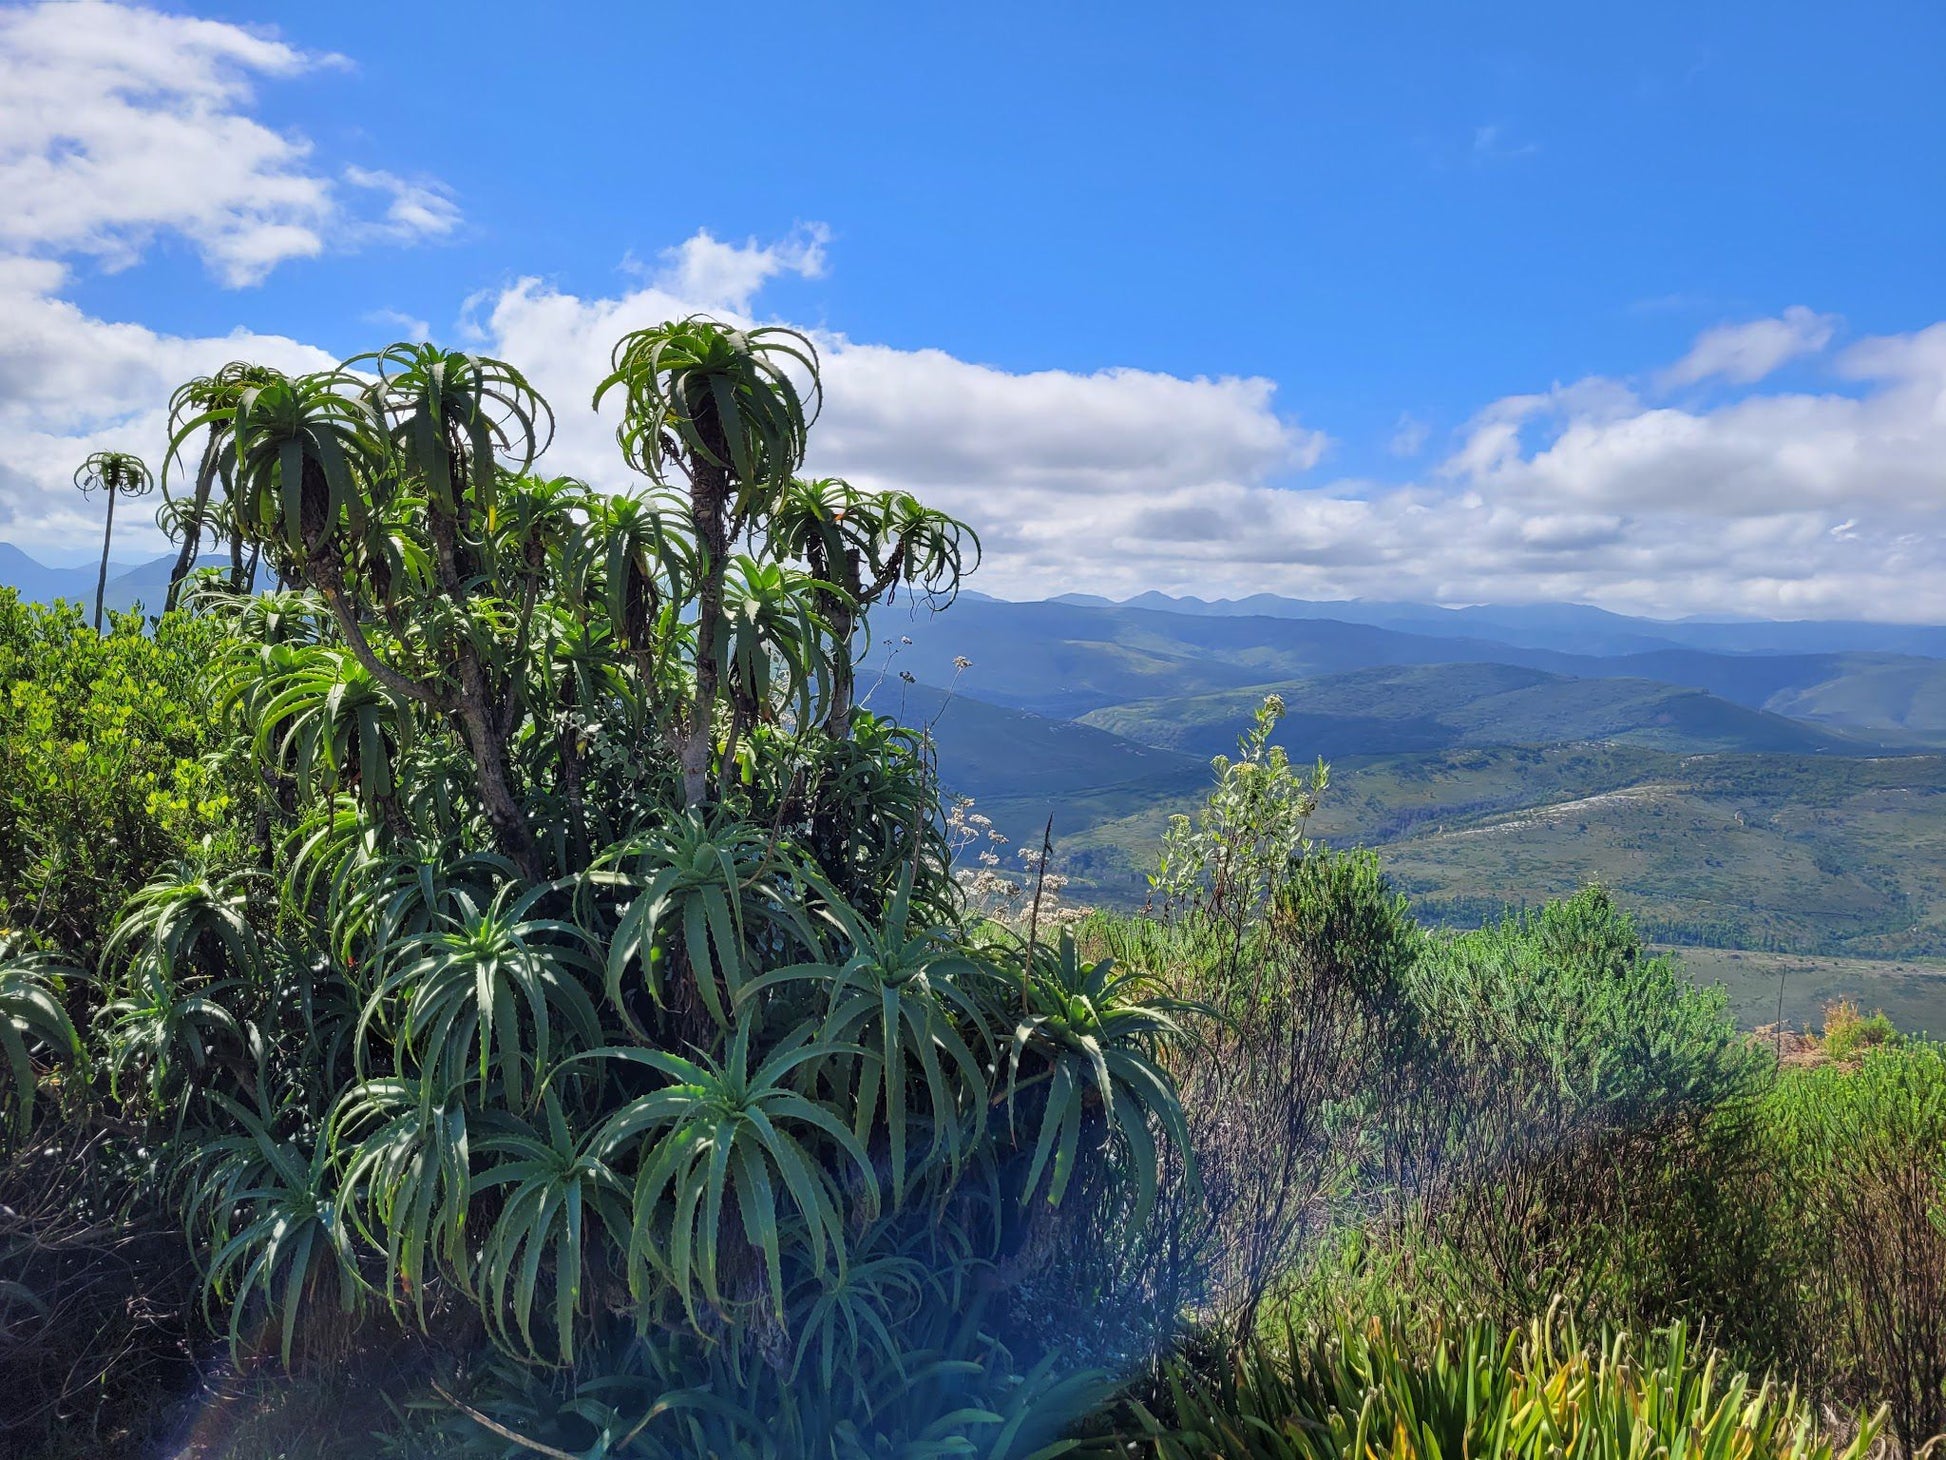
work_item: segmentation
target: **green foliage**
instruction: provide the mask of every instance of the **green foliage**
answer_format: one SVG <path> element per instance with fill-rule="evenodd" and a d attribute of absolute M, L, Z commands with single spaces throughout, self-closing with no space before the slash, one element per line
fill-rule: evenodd
<path fill-rule="evenodd" d="M 483 910 L 465 890 L 450 889 L 430 928 L 389 945 L 382 965 L 386 975 L 371 994 L 360 1023 L 360 1047 L 368 1050 L 376 1032 L 387 1038 L 406 1064 L 438 1091 L 495 1086 L 499 1105 L 509 1112 L 524 1113 L 532 1107 L 531 1095 L 555 1064 L 555 1030 L 568 1049 L 586 1049 L 601 1039 L 601 1021 L 586 986 L 595 964 L 578 929 L 571 922 L 527 916 L 548 893 L 545 887 L 522 892 L 505 884 Z"/>
<path fill-rule="evenodd" d="M 647 477 L 664 484 L 673 461 L 672 440 L 688 458 L 734 474 L 750 490 L 782 491 L 802 459 L 809 421 L 803 397 L 790 372 L 793 366 L 809 375 L 815 392 L 816 354 L 807 340 L 789 330 L 766 327 L 743 332 L 696 316 L 629 334 L 615 346 L 610 373 L 597 387 L 593 403 L 597 408 L 610 390 L 623 392 L 625 416 L 616 436 L 625 458 Z M 738 503 L 738 516 L 747 518 L 757 504 L 748 499 Z"/>
<path fill-rule="evenodd" d="M 1769 1072 L 1768 1052 L 1750 1045 L 1727 1015 L 1720 992 L 1692 988 L 1669 959 L 1647 957 L 1631 924 L 1602 889 L 1590 888 L 1568 901 L 1431 944 L 1413 971 L 1410 989 L 1422 1044 L 1401 1076 L 1399 1175 L 1405 1204 L 1417 1207 L 1440 1257 L 1427 1274 L 1451 1302 L 1513 1324 L 1562 1294 L 1581 1320 L 1642 1328 L 1685 1315 L 1716 1314 L 1745 1278 L 1737 1239 L 1698 1226 L 1720 1188 L 1747 1158 L 1737 1134 Z"/>
<path fill-rule="evenodd" d="M 60 997 L 73 974 L 47 955 L 21 951 L 12 937 L 0 935 L 0 1059 L 5 1060 L 0 1081 L 0 1113 L 7 1115 L 7 1134 L 18 1140 L 31 1129 L 40 1077 L 36 1056 L 49 1060 L 73 1061 L 83 1053 L 80 1038 Z"/>
<path fill-rule="evenodd" d="M 1755 1192 L 1765 1208 L 1769 1263 L 1793 1274 L 1793 1342 L 1784 1352 L 1795 1364 L 1846 1395 L 1886 1398 L 1900 1437 L 1911 1447 L 1946 1428 L 1946 1049 L 1930 1042 L 1869 1049 L 1854 1069 L 1837 1063 L 1787 1072 L 1766 1100 L 1763 1151 L 1772 1178 Z"/>
<path fill-rule="evenodd" d="M 1790 1460 L 1860 1460 L 1873 1453 L 1884 1418 L 1864 1416 L 1845 1440 L 1823 1434 L 1815 1407 L 1793 1390 L 1731 1370 L 1721 1353 L 1700 1350 L 1684 1324 L 1653 1332 L 1639 1347 L 1624 1333 L 1583 1348 L 1574 1329 L 1551 1313 L 1521 1329 L 1505 1330 L 1482 1320 L 1414 1333 L 1394 1324 L 1348 1324 L 1314 1344 L 1287 1330 L 1284 1349 L 1259 1338 L 1202 1366 L 1186 1360 L 1169 1366 L 1154 1404 L 1134 1403 L 1112 1453 L 1172 1460 L 1220 1456 L 1227 1460 L 1437 1460 L 1441 1457 L 1632 1457 L 1650 1454 Z"/>
<path fill-rule="evenodd" d="M 1412 992 L 1428 1031 L 1455 1061 L 1489 1073 L 1491 1082 L 1531 1092 L 1562 1131 L 1584 1123 L 1605 1128 L 1642 1128 L 1666 1117 L 1711 1108 L 1751 1090 L 1761 1065 L 1730 1019 L 1720 992 L 1691 987 L 1672 958 L 1647 956 L 1632 922 L 1601 887 L 1591 887 L 1571 898 L 1431 945 L 1413 973 Z"/>
<path fill-rule="evenodd" d="M 751 933 L 761 934 L 768 919 L 790 920 L 780 900 L 774 851 L 757 828 L 735 821 L 714 823 L 693 810 L 603 851 L 585 885 L 628 897 L 607 940 L 606 989 L 610 1003 L 625 1010 L 624 981 L 631 967 L 639 967 L 645 988 L 658 1005 L 676 996 L 666 975 L 678 948 L 689 988 L 720 1027 L 730 1026 L 730 1004 L 745 985 L 744 950 Z"/>
<path fill-rule="evenodd" d="M 185 854 L 207 835 L 217 835 L 227 856 L 237 852 L 233 813 L 245 791 L 236 759 L 214 757 L 220 737 L 209 713 L 208 671 L 223 655 L 228 636 L 218 622 L 177 617 L 147 635 L 134 616 L 118 616 L 109 634 L 97 636 L 74 607 L 25 605 L 9 590 L 0 589 L 0 924 L 50 947 L 92 952 L 121 902 L 162 864 Z"/>
<path fill-rule="evenodd" d="M 903 880 L 880 921 L 874 922 L 832 895 L 825 909 L 840 942 L 834 961 L 793 965 L 762 976 L 747 989 L 745 998 L 777 985 L 801 984 L 821 993 L 825 1004 L 819 1038 L 838 1047 L 819 1071 L 840 1109 L 853 1109 L 853 1129 L 862 1141 L 883 1120 L 895 1202 L 903 1202 L 911 1166 L 908 1138 L 911 1110 L 919 1109 L 931 1139 L 920 1160 L 927 1163 L 943 1155 L 955 1175 L 982 1121 L 987 1081 L 980 1056 L 961 1029 L 972 1030 L 978 1040 L 987 1026 L 980 999 L 983 970 L 941 928 L 914 924 L 909 882 Z"/>
<path fill-rule="evenodd" d="M 802 336 L 691 319 L 628 337 L 598 395 L 622 395 L 622 451 L 659 489 L 621 501 L 533 469 L 552 432 L 551 412 L 511 363 L 399 344 L 301 378 L 240 365 L 178 393 L 169 458 L 201 441 L 195 492 L 169 508 L 182 536 L 223 527 L 293 587 L 260 600 L 200 583 L 146 640 L 130 626 L 83 649 L 185 671 L 167 688 L 201 698 L 196 765 L 235 788 L 195 837 L 154 838 L 144 882 L 47 929 L 101 968 L 87 1022 L 104 1077 L 80 1102 L 136 1144 L 144 1182 L 177 1198 L 208 1314 L 240 1360 L 323 1363 L 406 1325 L 466 1383 L 461 1442 L 498 1446 L 526 1424 L 619 1454 L 666 1454 L 690 1442 L 776 1453 L 1026 1455 L 1051 1441 L 1098 1382 L 1031 1297 L 1058 1227 L 1064 1252 L 1117 1261 L 1096 1197 L 1145 1217 L 1187 1129 L 1169 1064 L 1175 1002 L 1074 949 L 979 943 L 962 920 L 927 743 L 850 703 L 869 607 L 902 589 L 949 601 L 978 541 L 906 495 L 795 481 L 817 397 L 816 356 Z M 13 1105 L 23 1109 L 73 1029 L 56 1020 L 61 986 L 9 964 Z M 55 622 L 21 614 L 0 649 Z"/>
<path fill-rule="evenodd" d="M 1840 1000 L 1826 1007 L 1823 1033 L 1818 1046 L 1830 1058 L 1842 1061 L 1855 1059 L 1871 1048 L 1896 1045 L 1902 1042 L 1902 1036 L 1882 1009 L 1868 1016 L 1863 1014 L 1854 1000 Z"/>
<path fill-rule="evenodd" d="M 1218 756 L 1213 763 L 1217 778 L 1195 823 L 1183 816 L 1172 817 L 1158 869 L 1150 881 L 1151 893 L 1166 905 L 1193 903 L 1238 924 L 1257 915 L 1263 903 L 1310 847 L 1304 831 L 1329 778 L 1321 760 L 1308 777 L 1292 769 L 1287 752 L 1271 740 L 1285 707 L 1280 696 L 1270 695 L 1258 707 L 1253 728 L 1241 739 L 1236 760 Z"/>
<path fill-rule="evenodd" d="M 736 1213 L 743 1237 L 760 1253 L 778 1316 L 782 1314 L 785 1278 L 780 1249 L 787 1238 L 808 1252 L 813 1273 L 822 1276 L 828 1262 L 843 1267 L 847 1245 L 843 1214 L 846 1178 L 855 1178 L 867 1212 L 877 1207 L 877 1184 L 866 1150 L 831 1110 L 798 1092 L 788 1078 L 801 1068 L 843 1052 L 802 1030 L 774 1046 L 753 1070 L 750 1028 L 746 1023 L 734 1028 L 721 1062 L 706 1055 L 695 1061 L 663 1051 L 622 1048 L 593 1051 L 596 1057 L 633 1062 L 662 1074 L 673 1083 L 615 1109 L 599 1130 L 596 1147 L 609 1160 L 635 1157 L 634 1234 L 628 1255 L 637 1292 L 648 1292 L 657 1277 L 670 1282 L 694 1322 L 697 1290 L 718 1310 L 729 1306 L 718 1277 L 719 1238 L 727 1215 Z"/>
<path fill-rule="evenodd" d="M 1179 1000 L 1153 992 L 1139 972 L 1118 970 L 1110 957 L 1084 962 L 1072 935 L 1063 935 L 1055 949 L 1033 949 L 1024 977 L 1021 1013 L 1008 1048 L 1006 1098 L 1010 1127 L 1023 1085 L 1046 1083 L 1039 1095 L 1040 1115 L 1020 1198 L 1031 1201 L 1046 1176 L 1045 1203 L 1058 1208 L 1075 1172 L 1082 1130 L 1093 1116 L 1126 1145 L 1135 1189 L 1130 1224 L 1140 1226 L 1154 1203 L 1158 1184 L 1157 1154 L 1151 1123 L 1181 1152 L 1189 1150 L 1188 1133 L 1172 1075 L 1158 1062 L 1165 1048 L 1181 1038 L 1175 1016 L 1187 1007 Z"/>
<path fill-rule="evenodd" d="M 211 1101 L 241 1128 L 240 1133 L 213 1137 L 197 1154 L 185 1204 L 190 1230 L 205 1236 L 209 1248 L 206 1297 L 228 1309 L 227 1332 L 233 1347 L 243 1346 L 242 1327 L 260 1304 L 276 1323 L 279 1357 L 289 1366 L 300 1321 L 316 1321 L 320 1302 L 330 1302 L 340 1313 L 354 1312 L 362 1297 L 349 1226 L 335 1196 L 329 1143 L 321 1129 L 308 1146 L 275 1136 L 265 1119 L 215 1091 Z"/>
<path fill-rule="evenodd" d="M 550 1091 L 543 1097 L 540 1125 L 505 1116 L 496 1119 L 478 1144 L 487 1165 L 470 1179 L 469 1195 L 499 1190 L 501 1206 L 478 1257 L 476 1279 L 483 1310 L 502 1348 L 573 1363 L 576 1320 L 585 1298 L 584 1269 L 593 1226 L 617 1249 L 629 1246 L 632 1215 L 622 1182 L 597 1150 L 602 1134 L 578 1141 L 569 1127 L 561 1101 Z M 536 1343 L 531 1318 L 537 1304 L 543 1264 L 551 1264 L 554 1294 L 553 1323 L 559 1353 L 543 1356 Z M 510 1313 L 518 1330 L 517 1337 L 506 1325 Z"/>
<path fill-rule="evenodd" d="M 86 496 L 100 491 L 106 501 L 103 547 L 97 584 L 93 624 L 97 634 L 102 629 L 104 600 L 111 547 L 115 505 L 118 498 L 145 495 L 155 487 L 154 477 L 145 463 L 137 456 L 125 452 L 109 450 L 94 452 L 82 462 L 73 475 L 73 485 Z"/>

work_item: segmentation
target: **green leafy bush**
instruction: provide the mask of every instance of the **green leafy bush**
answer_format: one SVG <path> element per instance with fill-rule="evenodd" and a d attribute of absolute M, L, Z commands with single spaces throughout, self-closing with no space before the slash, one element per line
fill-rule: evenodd
<path fill-rule="evenodd" d="M 1946 1429 L 1946 1051 L 1935 1043 L 1869 1049 L 1855 1068 L 1837 1064 L 1786 1071 L 1765 1103 L 1768 1179 L 1750 1193 L 1764 1205 L 1771 1240 L 1770 1265 L 1791 1275 L 1795 1318 L 1785 1356 L 1806 1376 L 1853 1400 L 1884 1398 L 1891 1406 L 1894 1427 L 1909 1446 Z"/>
<path fill-rule="evenodd" d="M 110 633 L 97 635 L 74 605 L 27 605 L 11 589 L 0 589 L 0 924 L 54 948 L 95 949 L 124 899 L 160 865 L 182 855 L 205 836 L 235 837 L 232 811 L 239 794 L 235 766 L 213 756 L 221 741 L 212 706 L 211 667 L 223 659 L 227 634 L 215 621 L 170 617 L 151 635 L 136 614 L 116 615 Z"/>
<path fill-rule="evenodd" d="M 1449 1297 L 1462 1307 L 1516 1324 L 1562 1295 L 1581 1321 L 1641 1327 L 1706 1310 L 1744 1279 L 1739 1264 L 1695 1230 L 1715 1191 L 1731 1191 L 1742 1149 L 1729 1135 L 1769 1076 L 1768 1059 L 1738 1033 L 1719 991 L 1691 987 L 1671 959 L 1647 957 L 1631 922 L 1598 887 L 1570 899 L 1429 945 L 1411 975 L 1421 1045 L 1401 1067 L 1403 1124 L 1392 1188 L 1403 1202 L 1401 1225 L 1418 1224 L 1439 1260 Z"/>
<path fill-rule="evenodd" d="M 1866 1050 L 1883 1045 L 1895 1045 L 1902 1042 L 1902 1036 L 1882 1010 L 1869 1015 L 1863 1014 L 1856 1001 L 1841 999 L 1825 1007 L 1823 1033 L 1819 1043 L 1820 1050 L 1834 1060 L 1849 1061 L 1857 1058 Z"/>

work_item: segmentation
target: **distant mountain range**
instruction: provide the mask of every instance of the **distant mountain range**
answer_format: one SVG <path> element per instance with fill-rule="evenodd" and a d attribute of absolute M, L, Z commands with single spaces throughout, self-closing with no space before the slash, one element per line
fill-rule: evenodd
<path fill-rule="evenodd" d="M 11 544 L 0 542 L 0 587 L 12 587 L 26 600 L 48 603 L 65 599 L 82 605 L 92 612 L 100 563 L 71 567 L 48 567 Z M 125 611 L 139 604 L 158 613 L 166 597 L 169 575 L 175 561 L 174 553 L 135 563 L 110 561 L 104 601 L 109 609 Z M 206 556 L 199 560 L 199 566 L 227 565 L 228 559 Z"/>
<path fill-rule="evenodd" d="M 1452 609 L 1425 605 L 1354 600 L 1308 601 L 1261 593 L 1237 600 L 1207 600 L 1149 592 L 1121 602 L 1080 593 L 1060 595 L 1052 601 L 1094 607 L 1130 607 L 1201 616 L 1327 619 L 1445 637 L 1482 638 L 1579 654 L 1623 654 L 1675 647 L 1732 652 L 1828 652 L 1849 650 L 1946 657 L 1946 627 L 1902 625 L 1864 621 L 1660 620 L 1627 616 L 1581 604 L 1487 605 Z"/>
<path fill-rule="evenodd" d="M 1446 750 L 1460 747 L 1602 742 L 1676 751 L 1858 754 L 1881 750 L 1878 745 L 1711 695 L 1642 678 L 1571 678 L 1524 667 L 1492 664 L 1381 667 L 1267 687 L 1281 696 L 1287 712 L 1275 738 L 1295 755 L 1334 758 Z M 1230 752 L 1266 690 L 1258 688 L 1142 701 L 1089 712 L 1080 722 L 1145 744 L 1207 757 Z"/>
<path fill-rule="evenodd" d="M 1541 646 L 1538 620 L 1525 642 L 1290 615 L 1196 612 L 1055 600 L 1019 603 L 967 596 L 941 615 L 885 613 L 874 620 L 880 638 L 867 663 L 938 685 L 953 682 L 963 694 L 1057 718 L 1076 718 L 1135 701 L 1187 698 L 1229 690 L 1266 689 L 1378 667 L 1489 664 L 1536 670 L 1562 680 L 1635 679 L 1704 692 L 1745 708 L 1804 719 L 1866 748 L 1893 749 L 1946 744 L 1946 631 L 1875 625 L 1692 625 L 1693 629 L 1770 638 L 1773 648 L 1709 650 L 1667 644 L 1642 649 L 1648 633 L 1611 634 L 1614 651 L 1597 653 Z M 1941 656 L 1886 650 L 1884 642 L 1923 644 L 1937 636 Z M 1840 648 L 1794 648 L 1788 641 L 1801 628 L 1808 643 L 1838 643 Z M 957 655 L 973 661 L 963 674 L 953 667 Z"/>

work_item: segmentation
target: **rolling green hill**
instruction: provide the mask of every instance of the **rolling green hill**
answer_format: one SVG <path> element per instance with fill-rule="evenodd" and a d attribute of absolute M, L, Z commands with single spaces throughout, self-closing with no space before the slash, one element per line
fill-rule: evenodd
<path fill-rule="evenodd" d="M 1602 741 L 1673 750 L 1853 754 L 1870 748 L 1838 734 L 1693 690 L 1640 679 L 1575 679 L 1513 665 L 1467 664 L 1374 668 L 1320 679 L 1106 707 L 1082 716 L 1082 722 L 1151 745 L 1205 757 L 1227 752 L 1263 694 L 1274 691 L 1283 698 L 1287 714 L 1276 739 L 1296 757 L 1335 757 L 1438 750 L 1467 745 L 1512 745 Z"/>
<path fill-rule="evenodd" d="M 1655 937 L 1679 943 L 1877 957 L 1946 956 L 1946 756 L 1854 757 L 1732 754 L 1682 755 L 1622 745 L 1463 749 L 1339 764 L 1314 829 L 1329 844 L 1377 846 L 1389 871 L 1426 921 L 1470 926 L 1509 906 L 1533 905 L 1598 879 L 1615 890 Z M 1062 847 L 1078 891 L 1115 904 L 1138 900 L 1167 816 L 1194 803 L 1189 797 L 1158 801 L 1134 815 L 1100 821 Z"/>
<path fill-rule="evenodd" d="M 1891 659 L 1851 663 L 1829 680 L 1777 692 L 1767 702 L 1767 708 L 1784 715 L 1841 728 L 1850 732 L 1891 738 L 1904 737 L 1921 744 L 1946 744 L 1946 663 L 1929 660 Z"/>

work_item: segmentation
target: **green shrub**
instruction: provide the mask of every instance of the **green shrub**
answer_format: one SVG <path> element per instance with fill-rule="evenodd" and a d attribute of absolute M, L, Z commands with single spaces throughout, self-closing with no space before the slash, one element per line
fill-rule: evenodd
<path fill-rule="evenodd" d="M 137 614 L 116 615 L 110 633 L 98 636 L 75 606 L 23 604 L 13 590 L 0 588 L 0 929 L 12 928 L 48 945 L 76 952 L 97 948 L 123 900 L 161 865 L 181 855 L 205 836 L 230 836 L 238 792 L 235 773 L 210 757 L 221 741 L 210 671 L 222 658 L 226 634 L 217 622 L 172 615 L 150 634 Z"/>
<path fill-rule="evenodd" d="M 1422 939 L 1406 905 L 1369 852 L 1335 853 L 1312 845 L 1304 827 L 1328 776 L 1321 762 L 1306 776 L 1268 741 L 1283 705 L 1271 695 L 1241 743 L 1237 760 L 1217 759 L 1217 781 L 1196 819 L 1176 817 L 1152 884 L 1163 911 L 1156 917 L 1095 916 L 1079 928 L 1082 939 L 1150 975 L 1198 1012 L 1193 1039 L 1173 1052 L 1199 1182 L 1192 1191 L 1179 1183 L 1164 1211 L 1167 1219 L 1138 1259 L 1176 1302 L 1223 1326 L 1248 1332 L 1265 1297 L 1284 1282 L 1301 1253 L 1362 1200 L 1363 1189 L 1380 1168 L 1386 1109 L 1378 1073 L 1412 1037 L 1406 985 Z"/>
<path fill-rule="evenodd" d="M 1903 1038 L 1882 1010 L 1868 1016 L 1863 1014 L 1855 1000 L 1841 999 L 1825 1006 L 1823 1033 L 1818 1045 L 1821 1051 L 1834 1060 L 1849 1061 L 1857 1058 L 1866 1050 L 1883 1045 L 1897 1045 Z"/>
<path fill-rule="evenodd" d="M 1815 1410 L 1794 1391 L 1732 1370 L 1719 1353 L 1699 1351 L 1684 1324 L 1653 1332 L 1640 1346 L 1623 1333 L 1585 1349 L 1570 1326 L 1551 1315 L 1511 1331 L 1484 1321 L 1409 1330 L 1390 1322 L 1346 1323 L 1321 1341 L 1255 1339 L 1236 1352 L 1170 1364 L 1151 1403 L 1131 1403 L 1115 1438 L 1097 1453 L 1176 1460 L 1435 1460 L 1473 1456 L 1631 1460 L 1646 1455 L 1738 1457 L 1742 1460 L 1860 1460 L 1873 1451 L 1882 1419 L 1863 1418 L 1843 1440 L 1821 1433 Z"/>
<path fill-rule="evenodd" d="M 1839 1064 L 1785 1071 L 1765 1104 L 1770 1179 L 1750 1192 L 1766 1209 L 1772 1241 L 1769 1263 L 1792 1276 L 1798 1313 L 1791 1359 L 1806 1377 L 1855 1402 L 1881 1398 L 1889 1402 L 1894 1426 L 1909 1446 L 1946 1428 L 1946 1160 L 1946 1050 L 1934 1043 L 1869 1049 L 1854 1069 Z"/>
<path fill-rule="evenodd" d="M 1746 1284 L 1743 1243 L 1713 1229 L 1717 1192 L 1730 1193 L 1749 1155 L 1736 1133 L 1770 1066 L 1738 1032 L 1719 991 L 1694 989 L 1671 959 L 1646 956 L 1632 923 L 1598 887 L 1562 902 L 1429 945 L 1411 977 L 1421 1041 L 1397 1071 L 1405 1090 L 1394 1180 L 1397 1228 L 1419 1228 L 1432 1267 L 1426 1273 L 1458 1306 L 1516 1324 L 1563 1295 L 1579 1321 L 1640 1328 L 1714 1309 L 1719 1296 Z"/>

